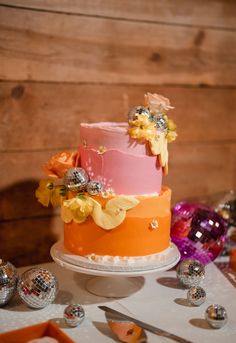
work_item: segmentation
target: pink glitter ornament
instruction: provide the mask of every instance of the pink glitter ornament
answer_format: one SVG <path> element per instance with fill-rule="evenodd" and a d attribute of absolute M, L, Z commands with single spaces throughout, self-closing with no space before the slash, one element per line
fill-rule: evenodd
<path fill-rule="evenodd" d="M 196 259 L 202 263 L 207 264 L 213 261 L 221 252 L 223 250 L 228 224 L 222 217 L 210 208 L 202 204 L 182 202 L 177 204 L 172 210 L 172 216 L 171 237 L 172 241 L 176 244 L 181 254 L 181 260 L 188 258 Z"/>

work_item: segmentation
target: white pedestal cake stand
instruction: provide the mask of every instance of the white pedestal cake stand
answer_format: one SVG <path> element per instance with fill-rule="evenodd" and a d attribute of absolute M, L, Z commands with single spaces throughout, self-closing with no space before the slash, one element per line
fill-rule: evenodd
<path fill-rule="evenodd" d="M 143 279 L 139 277 L 152 273 L 164 271 L 170 269 L 176 265 L 180 258 L 180 254 L 176 246 L 172 242 L 171 247 L 164 251 L 164 252 L 149 256 L 149 258 L 126 262 L 118 260 L 115 264 L 108 261 L 106 262 L 96 262 L 85 257 L 72 254 L 64 248 L 63 242 L 57 242 L 52 247 L 50 252 L 54 261 L 62 267 L 73 271 L 95 276 L 88 281 L 86 287 L 89 292 L 93 294 L 105 297 L 119 298 L 128 296 L 138 291 L 143 286 Z"/>

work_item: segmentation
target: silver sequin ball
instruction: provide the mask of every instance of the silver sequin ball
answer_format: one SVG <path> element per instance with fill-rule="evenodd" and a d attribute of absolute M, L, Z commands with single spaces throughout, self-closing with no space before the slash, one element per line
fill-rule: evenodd
<path fill-rule="evenodd" d="M 89 181 L 87 185 L 87 192 L 91 195 L 96 195 L 100 193 L 101 193 L 102 189 L 102 185 L 101 182 L 97 181 L 92 180 L 94 181 Z"/>
<path fill-rule="evenodd" d="M 177 267 L 176 274 L 180 284 L 186 288 L 191 288 L 191 287 L 199 285 L 202 280 L 204 279 L 205 275 L 205 269 L 203 265 L 198 261 L 193 259 L 186 259 L 179 263 Z"/>
<path fill-rule="evenodd" d="M 8 302 L 14 294 L 16 289 L 18 279 L 16 269 L 10 262 L 6 262 L 1 259 L 0 260 L 0 306 L 3 306 L 8 303 Z"/>
<path fill-rule="evenodd" d="M 227 322 L 228 318 L 227 313 L 224 307 L 220 305 L 216 304 L 213 304 L 208 307 L 205 312 L 205 318 L 211 327 L 218 329 L 224 326 Z"/>
<path fill-rule="evenodd" d="M 36 308 L 37 309 L 45 307 L 54 301 L 58 291 L 58 283 L 56 277 L 49 271 L 45 269 L 41 268 L 31 268 L 23 273 L 18 283 L 17 288 L 20 297 L 25 304 L 32 308 Z"/>
<path fill-rule="evenodd" d="M 83 320 L 85 316 L 85 312 L 82 306 L 78 304 L 71 304 L 66 307 L 64 311 L 64 318 L 67 325 L 71 327 L 75 327 L 79 325 Z"/>
<path fill-rule="evenodd" d="M 129 111 L 128 116 L 129 121 L 132 121 L 137 119 L 138 115 L 142 115 L 147 117 L 150 118 L 151 118 L 151 115 L 148 109 L 142 106 L 137 106 L 135 107 L 134 107 Z"/>
<path fill-rule="evenodd" d="M 167 122 L 163 115 L 155 115 L 153 116 L 152 116 L 151 120 L 152 118 L 152 120 L 155 124 L 157 128 L 158 129 L 162 131 L 166 130 L 167 128 Z"/>
<path fill-rule="evenodd" d="M 87 172 L 82 168 L 74 167 L 76 168 L 71 168 L 65 173 L 64 178 L 64 184 L 69 191 L 77 192 L 82 191 L 86 188 L 87 182 L 88 184 L 89 178 Z"/>
<path fill-rule="evenodd" d="M 201 287 L 199 286 L 195 286 L 190 288 L 187 293 L 187 298 L 190 303 L 195 306 L 199 306 L 203 303 L 205 302 L 206 298 L 206 294 L 205 290 Z"/>

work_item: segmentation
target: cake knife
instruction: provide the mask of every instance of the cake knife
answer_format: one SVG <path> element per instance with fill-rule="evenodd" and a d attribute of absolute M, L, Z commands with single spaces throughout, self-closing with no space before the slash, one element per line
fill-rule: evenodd
<path fill-rule="evenodd" d="M 125 319 L 130 321 L 136 324 L 146 330 L 158 335 L 169 338 L 177 342 L 182 343 L 192 343 L 192 342 L 176 335 L 151 325 L 139 320 L 127 315 L 113 309 L 106 306 L 98 306 L 98 308 L 106 312 L 111 313 L 121 318 L 121 319 Z"/>

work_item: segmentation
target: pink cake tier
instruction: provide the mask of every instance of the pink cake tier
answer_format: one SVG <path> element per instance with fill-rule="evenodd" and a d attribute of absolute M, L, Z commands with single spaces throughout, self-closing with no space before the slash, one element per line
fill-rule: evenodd
<path fill-rule="evenodd" d="M 80 161 L 81 167 L 85 169 L 91 179 L 102 182 L 104 189 L 112 189 L 115 194 L 137 195 L 152 194 L 158 194 L 161 192 L 162 178 L 162 169 L 159 163 L 157 156 L 152 155 L 147 144 L 138 142 L 137 140 L 131 139 L 128 133 L 128 123 L 121 123 L 101 122 L 90 124 L 81 124 L 80 129 L 81 144 L 79 146 Z"/>

